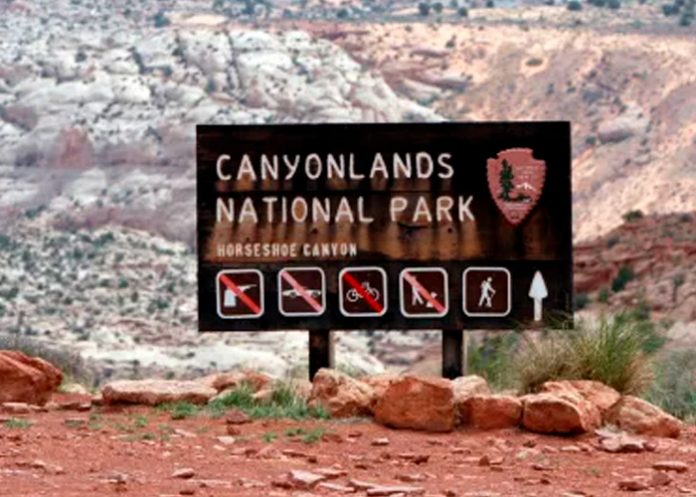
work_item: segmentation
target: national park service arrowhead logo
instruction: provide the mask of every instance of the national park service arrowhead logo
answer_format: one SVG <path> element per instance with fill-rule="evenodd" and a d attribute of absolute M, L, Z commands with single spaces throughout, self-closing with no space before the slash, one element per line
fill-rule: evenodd
<path fill-rule="evenodd" d="M 499 152 L 496 158 L 489 158 L 487 162 L 487 172 L 489 189 L 497 206 L 510 223 L 517 225 L 525 219 L 537 203 L 541 196 L 545 180 L 546 168 L 546 162 L 533 158 L 533 150 L 524 148 L 516 148 Z"/>

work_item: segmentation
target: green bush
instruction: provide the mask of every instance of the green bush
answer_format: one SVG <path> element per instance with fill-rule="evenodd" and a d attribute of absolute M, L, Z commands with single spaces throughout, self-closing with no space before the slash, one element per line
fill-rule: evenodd
<path fill-rule="evenodd" d="M 637 394 L 647 389 L 652 379 L 650 352 L 655 346 L 654 326 L 650 327 L 632 313 L 621 313 L 609 319 L 602 319 L 595 327 L 579 322 L 575 331 L 552 331 L 539 341 L 530 343 L 517 355 L 515 363 L 520 389 L 524 392 L 535 392 L 545 381 L 580 379 L 599 381 L 614 388 L 624 394 Z"/>
<path fill-rule="evenodd" d="M 618 274 L 613 280 L 611 285 L 612 291 L 616 293 L 621 291 L 625 289 L 626 285 L 635 278 L 635 274 L 631 268 L 627 266 L 622 266 L 619 270 Z"/>
<path fill-rule="evenodd" d="M 608 7 L 613 10 L 617 10 L 620 9 L 621 5 L 621 4 L 620 0 L 608 0 Z"/>
<path fill-rule="evenodd" d="M 622 216 L 625 223 L 636 221 L 644 218 L 644 213 L 640 210 L 631 210 L 626 213 Z"/>
<path fill-rule="evenodd" d="M 467 358 L 467 370 L 472 374 L 476 374 L 485 378 L 494 389 L 504 389 L 514 386 L 514 368 L 513 359 L 519 340 L 517 333 L 501 333 L 485 337 L 481 344 L 469 344 Z"/>
<path fill-rule="evenodd" d="M 693 422 L 696 418 L 696 350 L 673 350 L 664 354 L 655 364 L 655 381 L 645 397 L 649 401 L 675 416 Z"/>
<path fill-rule="evenodd" d="M 163 11 L 158 11 L 153 18 L 154 26 L 157 28 L 162 28 L 167 26 L 171 24 L 171 22 Z"/>
<path fill-rule="evenodd" d="M 467 7 L 462 6 L 457 9 L 457 12 L 460 17 L 468 17 L 469 13 Z"/>
<path fill-rule="evenodd" d="M 420 15 L 423 16 L 428 16 L 430 13 L 431 7 L 429 3 L 424 2 L 420 2 L 418 5 L 418 10 Z"/>
<path fill-rule="evenodd" d="M 570 11 L 578 11 L 582 10 L 582 5 L 580 1 L 576 0 L 572 0 L 567 3 L 567 9 Z"/>
<path fill-rule="evenodd" d="M 582 292 L 574 294 L 574 307 L 575 311 L 584 309 L 590 302 L 589 294 Z"/>
<path fill-rule="evenodd" d="M 606 288 L 604 288 L 599 291 L 597 301 L 604 304 L 608 303 L 610 294 L 609 290 Z"/>

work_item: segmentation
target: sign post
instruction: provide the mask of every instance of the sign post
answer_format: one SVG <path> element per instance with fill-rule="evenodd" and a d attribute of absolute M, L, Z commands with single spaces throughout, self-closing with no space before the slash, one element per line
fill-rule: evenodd
<path fill-rule="evenodd" d="M 197 127 L 197 171 L 199 331 L 208 332 L 310 330 L 310 375 L 334 362 L 330 329 L 443 330 L 443 375 L 453 377 L 463 373 L 463 329 L 522 329 L 551 323 L 572 326 L 572 266 L 570 152 L 570 125 L 563 122 L 529 122 L 525 123 L 465 123 L 201 126 Z"/>

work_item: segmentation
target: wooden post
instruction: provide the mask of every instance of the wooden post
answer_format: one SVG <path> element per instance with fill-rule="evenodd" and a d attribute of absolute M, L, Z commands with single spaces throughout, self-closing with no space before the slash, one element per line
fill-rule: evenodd
<path fill-rule="evenodd" d="M 334 368 L 334 346 L 333 333 L 329 330 L 316 330 L 309 332 L 309 380 L 312 381 L 317 371 L 322 368 Z"/>
<path fill-rule="evenodd" d="M 460 330 L 442 330 L 442 375 L 444 378 L 453 379 L 463 375 L 464 373 L 464 333 Z"/>

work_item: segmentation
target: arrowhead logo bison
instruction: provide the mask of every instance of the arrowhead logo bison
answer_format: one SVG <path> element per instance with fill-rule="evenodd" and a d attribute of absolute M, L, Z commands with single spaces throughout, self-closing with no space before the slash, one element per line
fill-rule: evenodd
<path fill-rule="evenodd" d="M 529 215 L 541 196 L 545 180 L 546 170 L 546 162 L 534 158 L 532 149 L 516 148 L 499 152 L 496 158 L 489 158 L 487 162 L 487 173 L 489 188 L 495 203 L 507 220 L 514 225 L 518 225 Z"/>

